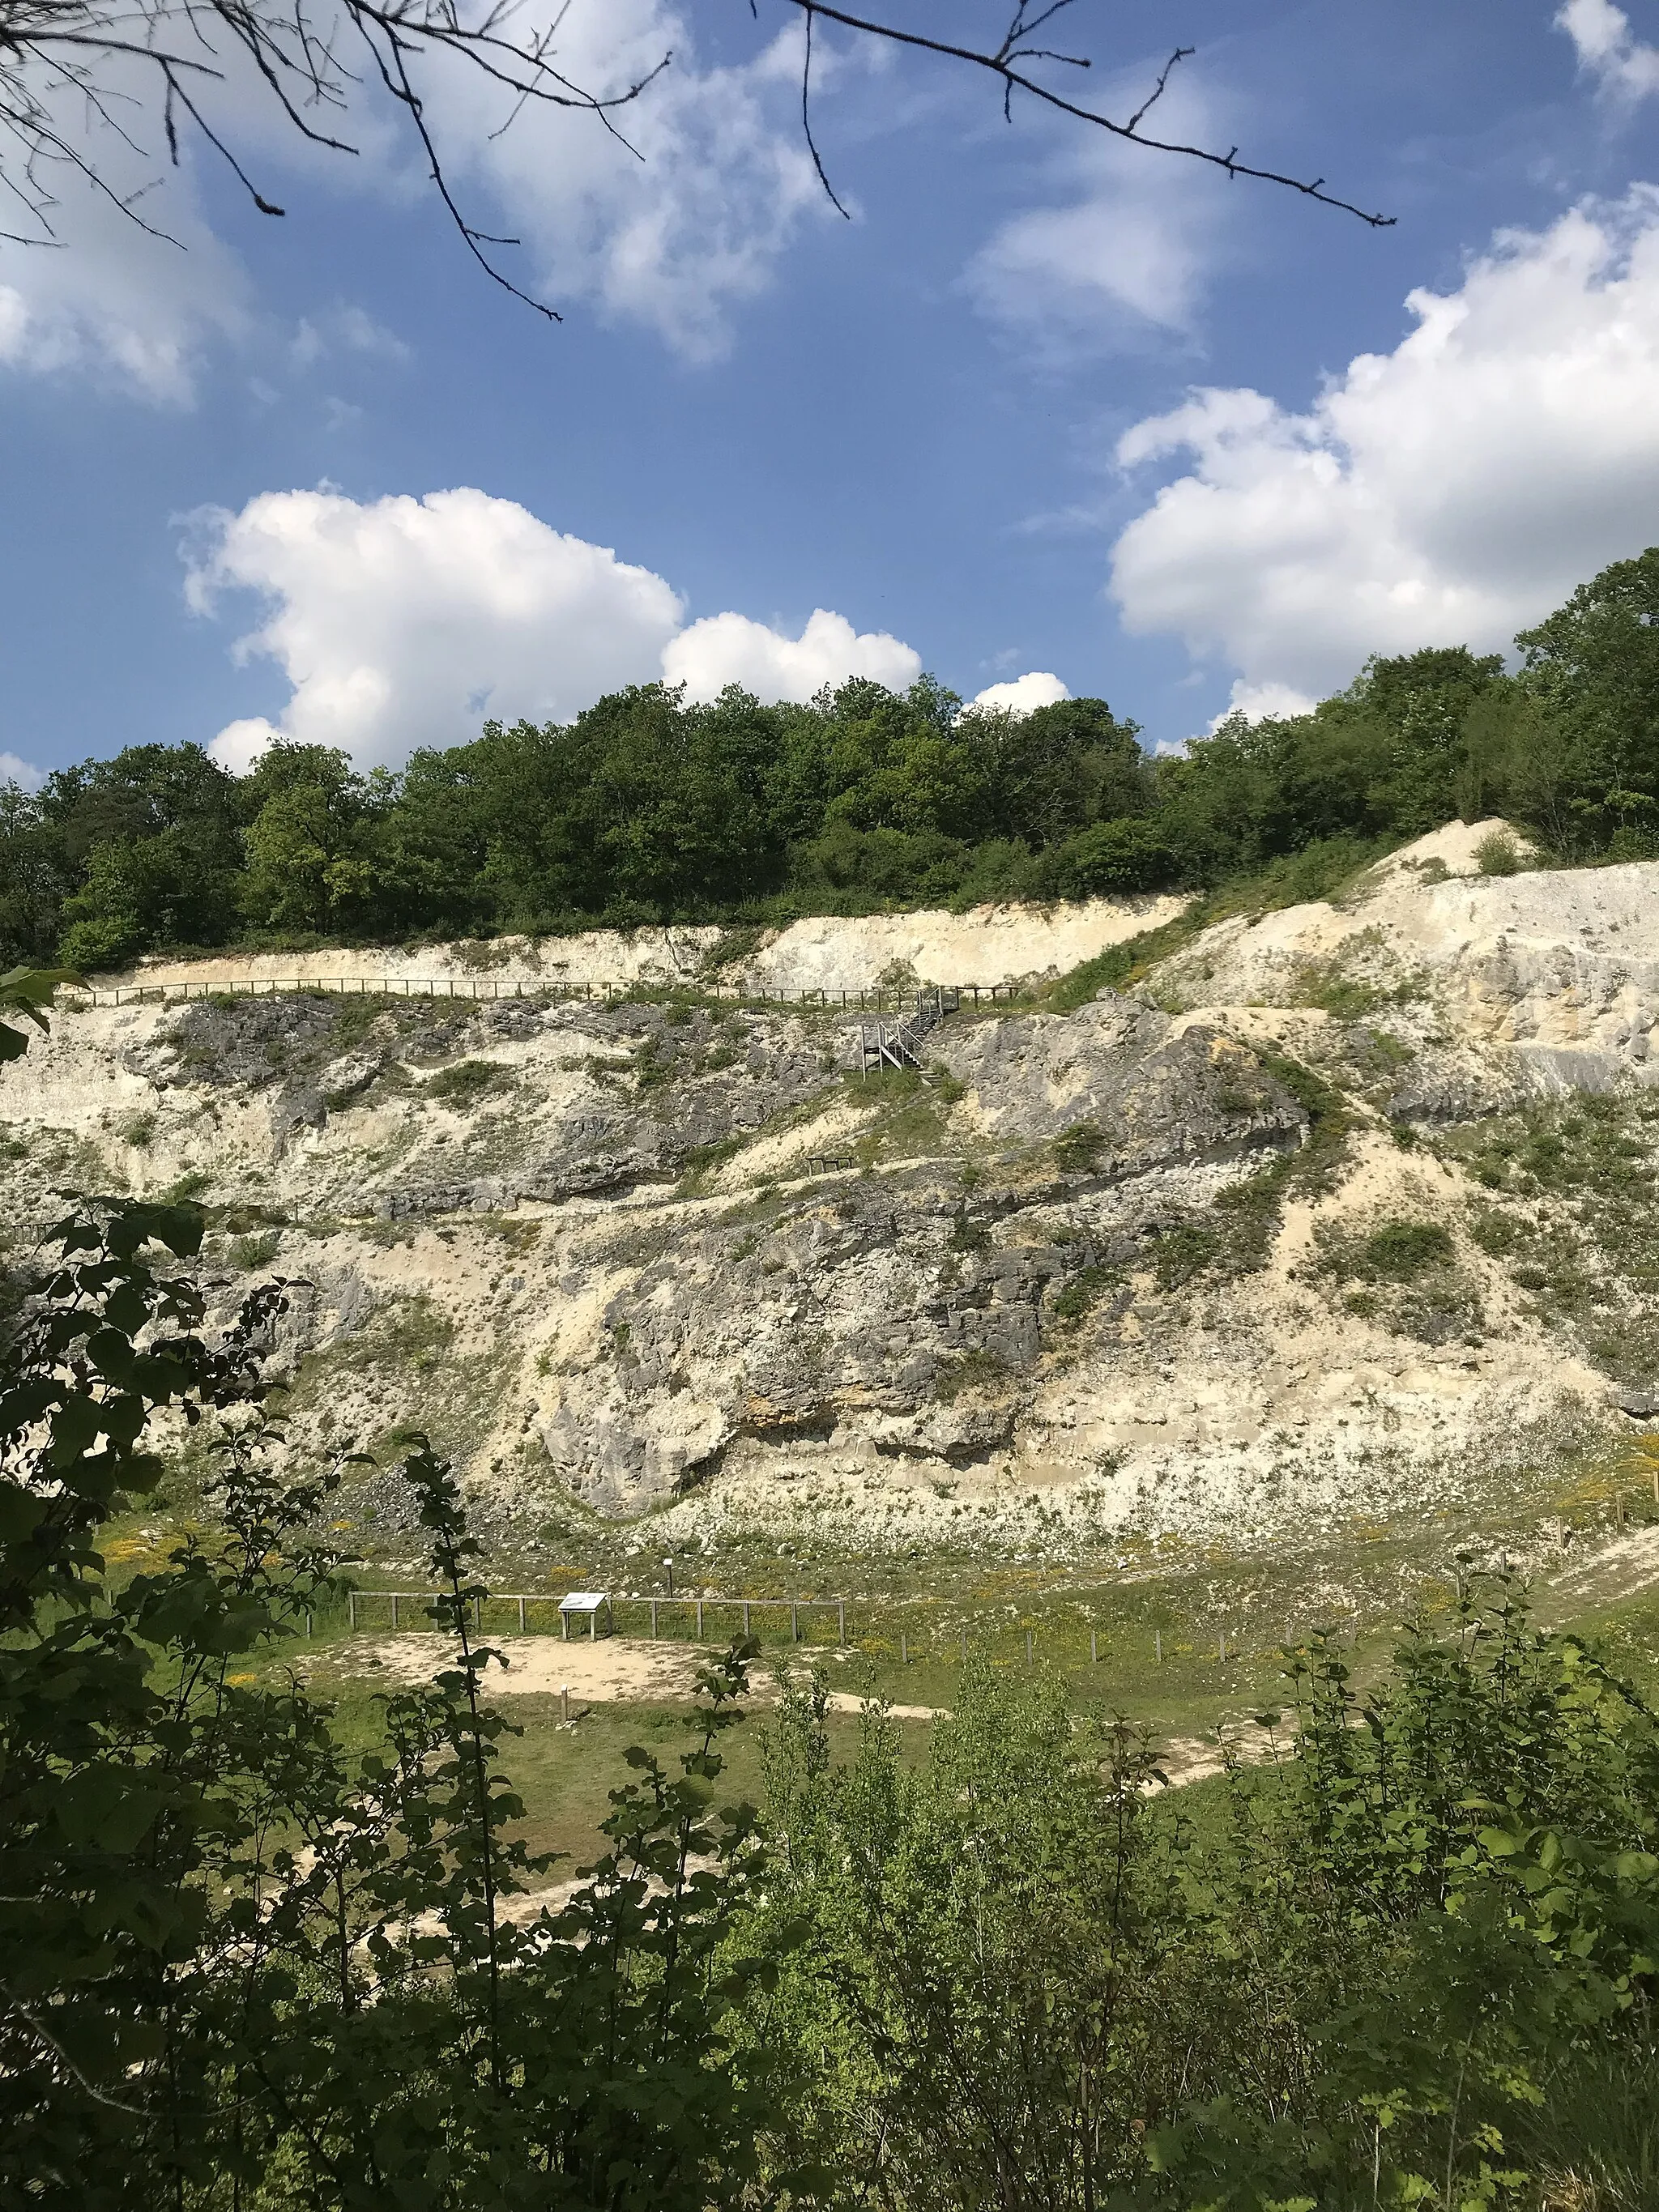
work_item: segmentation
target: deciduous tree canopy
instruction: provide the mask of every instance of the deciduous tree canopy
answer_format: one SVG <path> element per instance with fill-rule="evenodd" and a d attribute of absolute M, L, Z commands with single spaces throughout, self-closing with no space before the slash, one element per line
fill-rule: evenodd
<path fill-rule="evenodd" d="M 803 704 L 764 705 L 735 688 L 701 705 L 659 684 L 604 696 L 569 726 L 490 725 L 469 745 L 416 753 L 401 774 L 357 775 L 340 752 L 280 742 L 240 781 L 193 745 L 137 747 L 58 773 L 37 797 L 0 792 L 0 959 L 106 968 L 159 947 L 447 936 L 710 919 L 760 920 L 1000 897 L 1070 898 L 1221 884 L 1269 870 L 1304 896 L 1367 855 L 1454 819 L 1509 814 L 1565 864 L 1659 855 L 1659 549 L 1611 568 L 1519 641 L 1520 668 L 1457 647 L 1370 661 L 1350 687 L 1297 718 L 1231 719 L 1177 756 L 1147 756 L 1134 726 L 1096 698 L 1062 701 L 1022 717 L 970 708 L 929 678 L 901 696 L 860 678 Z"/>

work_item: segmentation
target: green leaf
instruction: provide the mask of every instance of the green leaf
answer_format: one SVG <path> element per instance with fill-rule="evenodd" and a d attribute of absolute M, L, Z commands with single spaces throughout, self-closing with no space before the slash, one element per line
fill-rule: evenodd
<path fill-rule="evenodd" d="M 165 1801 L 160 1793 L 121 1768 L 100 1764 L 70 1776 L 58 1789 L 54 1811 L 58 1826 L 72 1844 L 95 1843 L 102 1849 L 119 1854 L 130 1853 L 149 1829 Z"/>

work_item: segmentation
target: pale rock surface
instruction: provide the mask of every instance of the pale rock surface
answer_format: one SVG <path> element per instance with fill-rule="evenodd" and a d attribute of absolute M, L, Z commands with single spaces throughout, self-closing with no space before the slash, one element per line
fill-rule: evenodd
<path fill-rule="evenodd" d="M 1390 1121 L 1428 1129 L 1574 1086 L 1644 1085 L 1659 988 L 1659 866 L 1475 875 L 1476 824 L 1396 854 L 1346 900 L 1220 925 L 1161 963 L 1133 999 L 1104 994 L 1071 1013 L 994 1009 L 953 1017 L 928 1042 L 949 1081 L 899 1097 L 844 1079 L 857 1020 L 814 1010 L 282 998 L 71 1012 L 0 1081 L 13 1223 L 44 1219 L 53 1186 L 196 1190 L 214 1209 L 207 1267 L 225 1297 L 273 1271 L 299 1282 L 270 1359 L 294 1387 L 284 1425 L 303 1450 L 423 1426 L 463 1461 L 487 1515 L 509 1531 L 647 1512 L 653 1544 L 717 1528 L 784 1528 L 812 1540 L 1042 1559 L 1108 1538 L 1318 1532 L 1411 1504 L 1431 1510 L 1485 1474 L 1614 1422 L 1615 1385 L 1468 1234 L 1476 1193 L 1456 1165 L 1392 1140 Z M 869 984 L 896 962 L 932 980 L 990 982 L 1081 957 L 1170 908 L 1103 909 L 802 925 L 793 976 Z M 1346 1306 L 1316 1277 L 1320 1239 L 1395 1217 L 1445 1223 L 1480 1328 L 1447 1321 L 1404 1336 Z M 1279 1055 L 1344 1085 L 1356 1127 L 1339 1172 L 1273 1221 L 1261 1264 L 1202 1291 L 1181 1287 L 1181 1239 L 1229 1233 L 1225 1194 L 1302 1145 L 1310 1126 Z M 673 932 L 636 957 L 690 963 L 713 945 L 708 933 Z M 384 1528 L 408 1520 L 408 1502 L 389 1473 L 363 1492 Z"/>
<path fill-rule="evenodd" d="M 325 949 L 307 953 L 255 954 L 232 952 L 185 963 L 154 959 L 108 982 L 222 984 L 343 981 L 398 988 L 411 982 L 528 984 L 672 986 L 712 981 L 758 993 L 859 992 L 891 977 L 931 984 L 990 986 L 1052 977 L 1183 911 L 1185 897 L 1158 894 L 1044 906 L 989 905 L 957 914 L 941 909 L 848 919 L 806 918 L 780 930 L 761 931 L 729 955 L 726 932 L 714 926 L 649 927 L 629 932 L 599 930 L 550 939 L 507 938 L 446 946 Z"/>

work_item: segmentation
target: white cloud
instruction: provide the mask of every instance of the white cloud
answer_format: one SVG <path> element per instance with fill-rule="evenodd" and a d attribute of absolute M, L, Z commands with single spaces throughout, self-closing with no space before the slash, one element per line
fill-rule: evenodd
<path fill-rule="evenodd" d="M 1572 40 L 1580 69 L 1596 79 L 1599 89 L 1615 99 L 1632 103 L 1659 90 L 1659 50 L 1634 38 L 1627 15 L 1610 0 L 1566 0 L 1554 18 L 1555 25 Z"/>
<path fill-rule="evenodd" d="M 112 194 L 132 198 L 136 213 L 167 236 L 154 235 L 64 163 L 53 164 L 50 240 L 6 247 L 0 294 L 0 366 L 40 374 L 84 374 L 164 406 L 185 406 L 193 399 L 200 349 L 210 340 L 240 333 L 247 323 L 247 289 L 235 257 L 213 236 L 200 216 L 187 167 L 157 190 L 161 166 L 106 128 L 89 147 Z M 15 211 L 5 227 L 33 236 L 27 220 Z"/>
<path fill-rule="evenodd" d="M 1316 702 L 1313 697 L 1282 683 L 1249 684 L 1241 679 L 1233 684 L 1227 708 L 1212 720 L 1210 726 L 1212 732 L 1232 715 L 1241 714 L 1251 723 L 1273 718 L 1292 718 L 1309 712 Z"/>
<path fill-rule="evenodd" d="M 662 579 L 581 539 L 556 532 L 514 502 L 464 489 L 360 504 L 331 491 L 266 493 L 238 513 L 203 516 L 186 587 L 191 606 L 209 612 L 222 591 L 251 588 L 268 600 L 267 619 L 238 643 L 238 658 L 272 657 L 295 688 L 279 726 L 291 738 L 344 747 L 362 766 L 401 761 L 414 746 L 451 744 L 474 735 L 485 715 L 567 720 L 602 691 L 653 673 L 663 646 L 679 627 L 680 601 Z M 269 732 L 243 720 L 222 732 L 214 750 L 230 765 L 242 768 Z"/>
<path fill-rule="evenodd" d="M 1254 691 L 1273 684 L 1316 694 L 1349 679 L 1368 655 L 1462 641 L 1491 650 L 1559 602 L 1580 580 L 1659 538 L 1659 191 L 1644 185 L 1615 206 L 1585 204 L 1542 233 L 1502 233 L 1451 295 L 1414 291 L 1407 301 L 1417 326 L 1390 354 L 1358 356 L 1303 415 L 1249 389 L 1195 391 L 1182 407 L 1131 428 L 1117 449 L 1125 467 L 1188 453 L 1191 466 L 1121 532 L 1114 550 L 1111 590 L 1131 632 L 1180 634 L 1195 655 L 1223 657 Z"/>
<path fill-rule="evenodd" d="M 221 730 L 210 750 L 227 767 L 243 773 L 275 735 L 342 748 L 361 766 L 399 763 L 415 747 L 467 742 L 485 718 L 568 720 L 605 690 L 664 677 L 702 700 L 736 682 L 768 701 L 808 699 L 823 684 L 860 675 L 902 689 L 921 672 L 916 652 L 885 633 L 858 633 L 841 614 L 817 609 L 797 640 L 732 612 L 682 626 L 682 602 L 664 579 L 581 539 L 557 532 L 517 503 L 467 488 L 361 504 L 328 488 L 259 495 L 238 514 L 212 509 L 192 519 L 185 597 L 196 612 L 211 614 L 226 592 L 253 591 L 265 600 L 265 618 L 235 645 L 237 659 L 275 659 L 293 688 L 280 720 L 242 717 Z"/>
<path fill-rule="evenodd" d="M 374 356 L 404 364 L 410 358 L 408 344 L 381 325 L 359 307 L 343 304 L 328 313 L 301 318 L 288 350 L 289 361 L 296 370 L 303 371 L 340 354 Z"/>
<path fill-rule="evenodd" d="M 1100 131 L 1066 139 L 1049 173 L 1063 195 L 1060 204 L 1022 211 L 1002 223 L 968 266 L 965 284 L 981 313 L 1057 348 L 1083 340 L 1135 341 L 1154 331 L 1188 331 L 1206 279 L 1225 249 L 1231 203 L 1222 196 L 1223 179 L 1188 159 L 1133 146 Z M 1157 135 L 1200 143 L 1218 135 L 1214 115 L 1197 81 L 1176 78 L 1156 111 Z M 1105 95 L 1108 107 L 1131 108 L 1145 95 L 1146 82 L 1124 78 Z"/>
<path fill-rule="evenodd" d="M 1064 681 L 1050 672 L 1030 672 L 1016 678 L 994 684 L 975 695 L 968 703 L 968 708 L 1006 711 L 1018 717 L 1028 714 L 1036 708 L 1068 698 L 1071 695 Z"/>
<path fill-rule="evenodd" d="M 731 310 L 763 289 L 803 222 L 827 207 L 799 131 L 799 28 L 790 27 L 744 64 L 701 68 L 689 15 L 665 0 L 570 0 L 550 62 L 576 83 L 613 93 L 672 54 L 672 65 L 614 119 L 627 144 L 592 115 L 529 103 L 504 131 L 514 102 L 501 84 L 461 62 L 428 56 L 425 113 L 442 147 L 451 183 L 477 227 L 522 238 L 525 250 L 495 249 L 501 265 L 540 296 L 653 329 L 684 357 L 713 361 L 729 349 Z M 189 404 L 208 343 L 247 334 L 251 293 L 239 261 L 208 228 L 196 198 L 188 127 L 184 166 L 172 169 L 161 147 L 156 82 L 137 61 L 112 73 L 112 94 L 131 121 L 132 143 L 90 122 L 65 92 L 58 100 L 64 139 L 86 153 L 112 188 L 180 244 L 148 238 L 112 202 L 65 171 L 54 178 L 56 246 L 8 253 L 0 295 L 0 365 L 45 374 L 93 368 L 156 403 Z M 425 196 L 434 227 L 445 222 L 416 142 L 372 88 L 355 101 L 347 134 L 362 151 L 355 162 L 308 144 L 288 125 L 246 58 L 232 48 L 218 57 L 225 80 L 213 89 L 212 121 L 271 190 L 297 175 L 325 191 L 407 204 Z M 342 351 L 401 356 L 401 343 L 350 307 L 302 320 L 287 351 L 296 371 Z M 815 55 L 814 85 L 825 94 L 848 67 L 827 47 Z"/>
<path fill-rule="evenodd" d="M 625 145 L 593 117 L 528 104 L 498 137 L 507 104 L 481 73 L 452 68 L 435 88 L 433 110 L 460 179 L 498 196 L 512 233 L 525 240 L 528 283 L 556 302 L 583 302 L 608 320 L 644 323 L 690 360 L 714 360 L 729 349 L 731 308 L 763 289 L 804 217 L 829 210 L 799 131 L 799 29 L 788 28 L 746 64 L 701 70 L 689 16 L 661 0 L 575 0 L 562 17 L 555 66 L 582 87 L 613 94 L 640 80 L 672 52 L 672 63 L 635 103 L 613 113 Z M 847 64 L 815 47 L 814 88 L 824 93 Z"/>
<path fill-rule="evenodd" d="M 33 764 L 9 751 L 0 750 L 0 786 L 15 785 L 26 793 L 33 793 L 41 787 L 46 780 L 44 772 Z"/>
<path fill-rule="evenodd" d="M 662 656 L 663 672 L 669 683 L 684 682 L 692 699 L 713 699 L 728 684 L 737 684 L 766 701 L 808 701 L 826 684 L 837 684 L 852 677 L 866 678 L 900 691 L 921 674 L 921 658 L 912 647 L 886 633 L 858 634 L 844 617 L 820 608 L 814 611 L 799 639 L 792 639 L 738 613 L 726 612 L 696 621 L 666 646 Z"/>

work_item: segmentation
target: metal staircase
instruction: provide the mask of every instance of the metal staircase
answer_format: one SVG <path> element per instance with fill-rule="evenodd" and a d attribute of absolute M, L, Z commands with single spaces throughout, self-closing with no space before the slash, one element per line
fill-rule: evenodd
<path fill-rule="evenodd" d="M 962 993 L 955 987 L 941 987 L 919 993 L 915 1010 L 908 1018 L 891 1022 L 881 1018 L 860 1023 L 860 1071 L 865 1076 L 884 1068 L 921 1070 L 921 1048 L 926 1038 L 942 1019 L 959 1008 Z"/>

